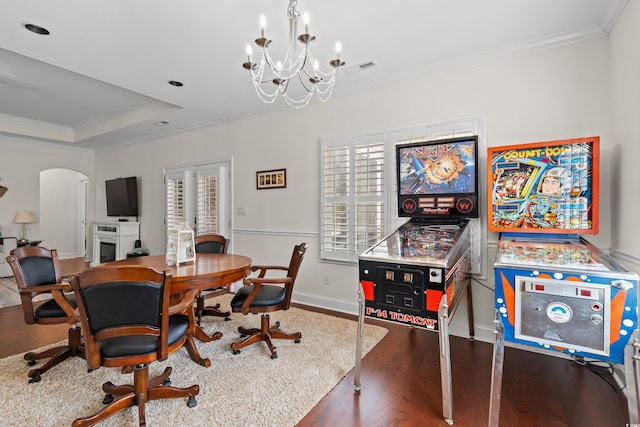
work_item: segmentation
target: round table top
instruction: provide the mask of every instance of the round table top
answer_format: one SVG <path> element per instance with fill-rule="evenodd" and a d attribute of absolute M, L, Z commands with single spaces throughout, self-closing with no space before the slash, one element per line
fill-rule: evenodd
<path fill-rule="evenodd" d="M 198 253 L 195 260 L 177 265 L 166 265 L 165 255 L 139 256 L 102 264 L 95 268 L 128 265 L 139 265 L 152 268 L 158 271 L 172 271 L 172 289 L 178 292 L 194 289 L 206 290 L 221 287 L 242 279 L 249 275 L 252 261 L 249 257 L 232 254 L 214 254 Z"/>

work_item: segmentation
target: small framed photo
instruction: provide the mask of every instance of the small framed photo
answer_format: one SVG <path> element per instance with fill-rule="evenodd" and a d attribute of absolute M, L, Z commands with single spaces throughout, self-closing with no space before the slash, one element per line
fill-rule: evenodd
<path fill-rule="evenodd" d="M 256 184 L 258 190 L 265 189 L 286 188 L 286 169 L 275 169 L 277 170 L 260 171 L 256 172 Z"/>

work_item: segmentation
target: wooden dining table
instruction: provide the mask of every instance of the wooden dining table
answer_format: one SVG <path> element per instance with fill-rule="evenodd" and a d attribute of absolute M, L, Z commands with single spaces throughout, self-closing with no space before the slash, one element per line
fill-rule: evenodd
<path fill-rule="evenodd" d="M 243 279 L 249 275 L 252 261 L 249 257 L 232 254 L 218 254 L 198 253 L 195 260 L 177 265 L 167 265 L 164 255 L 140 256 L 104 263 L 92 268 L 99 268 L 136 265 L 153 268 L 158 271 L 170 271 L 172 275 L 172 293 L 179 294 L 195 289 L 202 291 L 219 288 Z M 193 335 L 188 336 L 185 346 L 192 359 L 203 366 L 207 367 L 211 365 L 211 361 L 207 358 L 203 358 L 199 353 L 193 341 L 193 336 L 204 343 L 219 339 L 223 335 L 218 331 L 210 336 L 206 334 L 200 325 L 195 324 Z M 86 264 L 82 258 L 60 260 L 62 274 L 66 276 L 76 274 L 90 267 Z"/>

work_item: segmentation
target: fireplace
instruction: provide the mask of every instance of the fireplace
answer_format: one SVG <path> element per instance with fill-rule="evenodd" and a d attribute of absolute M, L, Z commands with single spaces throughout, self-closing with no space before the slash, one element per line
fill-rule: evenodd
<path fill-rule="evenodd" d="M 101 237 L 99 243 L 100 247 L 99 256 L 99 262 L 103 263 L 117 260 L 116 259 L 116 253 L 117 245 L 115 241 L 111 242 L 108 237 Z"/>
<path fill-rule="evenodd" d="M 93 261 L 90 266 L 95 266 L 102 263 L 124 259 L 127 253 L 133 251 L 135 245 L 135 241 L 139 239 L 139 222 L 118 222 L 116 223 L 94 223 L 92 235 L 93 237 Z"/>

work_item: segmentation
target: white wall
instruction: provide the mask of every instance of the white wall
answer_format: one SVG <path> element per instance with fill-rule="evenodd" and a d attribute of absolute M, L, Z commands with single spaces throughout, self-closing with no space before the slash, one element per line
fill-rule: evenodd
<path fill-rule="evenodd" d="M 613 252 L 622 258 L 624 262 L 633 267 L 636 272 L 640 272 L 640 232 L 638 228 L 638 211 L 640 195 L 640 58 L 638 52 L 638 41 L 640 37 L 640 3 L 631 1 L 626 6 L 610 36 L 610 53 L 612 98 L 611 105 L 611 112 L 613 127 L 612 139 L 610 144 L 613 158 L 611 170 L 613 175 L 611 188 L 612 196 L 612 231 L 611 236 Z"/>
<path fill-rule="evenodd" d="M 249 255 L 258 264 L 287 264 L 293 244 L 305 241 L 311 245 L 302 267 L 294 298 L 298 301 L 355 312 L 358 281 L 357 267 L 320 262 L 318 257 L 319 209 L 319 137 L 353 135 L 476 114 L 487 114 L 488 145 L 491 146 L 600 135 L 604 162 L 610 160 L 611 140 L 609 101 L 608 39 L 601 38 L 574 45 L 488 62 L 454 72 L 336 95 L 327 103 L 310 105 L 301 110 L 282 110 L 221 125 L 96 154 L 96 185 L 100 187 L 104 180 L 118 176 L 136 175 L 141 177 L 142 209 L 142 240 L 151 253 L 162 254 L 162 167 L 198 161 L 233 157 L 233 252 Z M 478 338 L 490 339 L 493 326 L 493 292 L 481 286 L 473 285 Z M 287 189 L 256 191 L 255 172 L 261 170 L 287 168 Z M 601 233 L 591 240 L 601 247 L 608 248 L 610 231 L 609 190 L 602 190 Z M 454 318 L 454 333 L 465 334 L 463 307 Z M 97 212 L 104 214 L 104 189 L 97 188 Z M 608 168 L 603 168 L 603 185 L 609 187 Z M 239 206 L 248 208 L 246 217 L 236 215 Z M 330 273 L 331 284 L 323 284 L 324 273 Z M 491 273 L 487 285 L 493 287 Z"/>
<path fill-rule="evenodd" d="M 21 139 L 0 136 L 0 176 L 2 184 L 10 189 L 0 200 L 0 225 L 4 236 L 16 236 L 20 227 L 12 222 L 16 212 L 22 209 L 32 209 L 40 219 L 41 208 L 40 203 L 40 172 L 52 168 L 61 168 L 75 170 L 84 174 L 89 177 L 89 181 L 93 182 L 95 159 L 94 151 L 26 141 Z M 74 235 L 70 238 L 66 234 L 48 235 L 41 245 L 50 248 L 65 248 L 72 244 L 75 248 L 75 240 L 76 225 L 68 230 Z M 41 234 L 41 223 L 29 224 L 29 238 L 36 239 L 45 239 Z M 89 194 L 87 216 L 92 217 L 94 213 L 94 203 L 93 194 Z M 63 191 L 59 195 L 53 193 L 52 197 L 66 197 L 67 191 Z M 66 190 L 76 193 L 76 183 L 69 183 L 74 188 Z M 60 218 L 60 224 L 65 223 L 65 218 Z M 75 217 L 75 209 L 71 214 Z"/>

